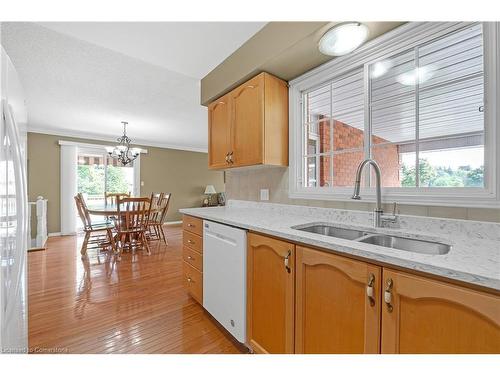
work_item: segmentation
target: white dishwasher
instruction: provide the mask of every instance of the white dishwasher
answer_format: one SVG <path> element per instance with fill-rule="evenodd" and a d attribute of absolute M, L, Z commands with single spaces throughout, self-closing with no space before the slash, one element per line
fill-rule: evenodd
<path fill-rule="evenodd" d="M 245 343 L 246 339 L 246 256 L 247 236 L 244 230 L 204 220 L 203 233 L 203 307 L 241 343 Z"/>

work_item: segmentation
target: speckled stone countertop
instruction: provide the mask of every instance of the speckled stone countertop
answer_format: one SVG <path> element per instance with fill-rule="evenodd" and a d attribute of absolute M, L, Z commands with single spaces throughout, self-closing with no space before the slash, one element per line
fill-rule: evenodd
<path fill-rule="evenodd" d="M 319 247 L 381 263 L 398 266 L 489 288 L 500 291 L 500 224 L 465 220 L 458 220 L 400 215 L 397 223 L 390 228 L 373 228 L 371 222 L 373 216 L 370 212 L 311 207 L 244 201 L 230 200 L 226 207 L 193 208 L 181 209 L 181 213 L 282 238 L 290 241 Z M 339 227 L 358 229 L 450 244 L 452 248 L 446 255 L 431 255 L 411 252 L 311 233 L 291 228 L 310 223 L 324 223 L 333 224 Z"/>

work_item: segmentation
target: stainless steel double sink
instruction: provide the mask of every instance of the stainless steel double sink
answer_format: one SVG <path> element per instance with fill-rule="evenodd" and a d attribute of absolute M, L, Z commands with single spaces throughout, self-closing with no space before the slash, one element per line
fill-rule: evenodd
<path fill-rule="evenodd" d="M 360 230 L 343 228 L 324 224 L 311 224 L 309 225 L 293 227 L 295 229 L 307 232 L 360 242 L 390 248 L 417 253 L 433 255 L 443 255 L 448 253 L 451 249 L 451 245 L 438 242 L 415 239 Z"/>

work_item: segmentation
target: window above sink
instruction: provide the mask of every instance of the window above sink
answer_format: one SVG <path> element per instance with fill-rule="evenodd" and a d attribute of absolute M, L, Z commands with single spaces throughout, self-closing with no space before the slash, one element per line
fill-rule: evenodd
<path fill-rule="evenodd" d="M 291 198 L 347 200 L 351 197 L 357 165 L 364 159 L 370 157 L 378 161 L 382 171 L 383 198 L 387 202 L 478 207 L 500 207 L 500 146 L 499 111 L 493 103 L 498 102 L 498 46 L 500 27 L 494 23 L 437 22 L 433 23 L 409 23 L 370 42 L 351 54 L 334 59 L 290 82 L 290 179 L 289 194 Z M 364 176 L 362 195 L 368 201 L 374 201 L 374 178 L 367 172 Z"/>

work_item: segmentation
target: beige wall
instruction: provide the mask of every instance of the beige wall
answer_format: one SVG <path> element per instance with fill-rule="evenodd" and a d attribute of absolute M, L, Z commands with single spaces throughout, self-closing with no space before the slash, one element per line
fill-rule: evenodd
<path fill-rule="evenodd" d="M 373 204 L 361 201 L 329 201 L 315 200 L 293 199 L 288 199 L 288 168 L 272 167 L 258 169 L 251 169 L 231 170 L 226 173 L 226 193 L 228 199 L 259 200 L 259 191 L 262 187 L 270 189 L 270 202 L 277 203 L 336 208 L 355 210 L 373 210 L 374 206 Z M 424 216 L 485 221 L 500 222 L 500 209 L 475 208 L 453 207 L 423 206 L 418 205 L 400 205 L 400 214 Z M 389 205 L 385 205 L 384 210 L 389 211 L 393 208 Z"/>
<path fill-rule="evenodd" d="M 173 193 L 167 221 L 176 221 L 181 219 L 178 209 L 184 207 L 195 207 L 201 205 L 204 189 L 207 184 L 213 184 L 217 191 L 224 191 L 223 172 L 208 171 L 207 153 L 202 153 L 143 146 L 149 153 L 141 155 L 141 181 L 145 182 L 141 189 L 141 195 L 148 195 L 153 191 L 163 191 Z M 109 144 L 106 142 L 34 133 L 28 133 L 28 190 L 29 200 L 33 201 L 40 195 L 48 199 L 48 232 L 52 233 L 60 231 L 60 148 L 58 141 L 63 140 L 87 143 Z"/>

